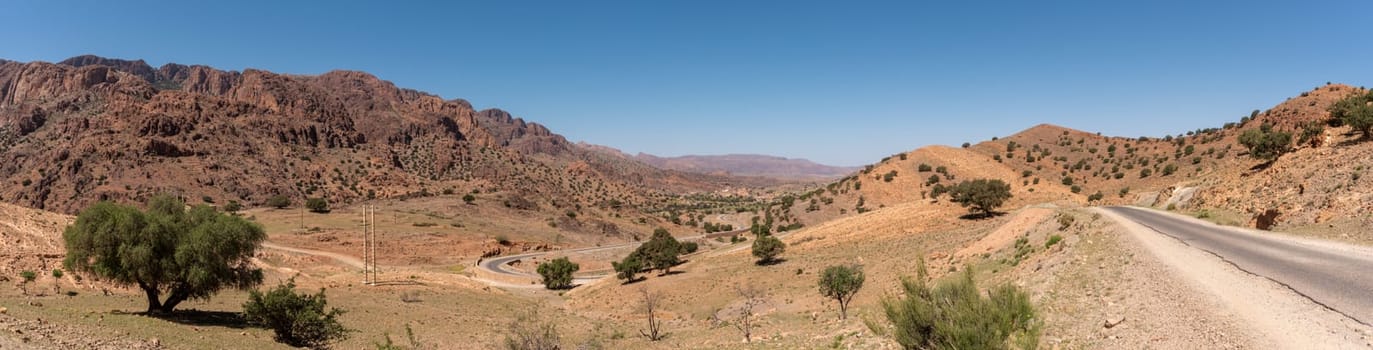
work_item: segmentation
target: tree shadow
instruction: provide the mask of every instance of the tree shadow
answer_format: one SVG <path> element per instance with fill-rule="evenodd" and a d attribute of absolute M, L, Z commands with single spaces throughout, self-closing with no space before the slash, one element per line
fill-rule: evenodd
<path fill-rule="evenodd" d="M 1367 142 L 1373 139 L 1367 136 L 1347 139 L 1338 142 L 1333 146 L 1338 147 L 1343 147 L 1352 146 L 1360 143 Z M 1346 136 L 1352 136 L 1352 134 L 1346 134 Z"/>
<path fill-rule="evenodd" d="M 989 212 L 987 213 L 971 213 L 960 216 L 959 218 L 963 220 L 976 220 L 989 219 L 1007 214 L 1004 212 Z"/>
<path fill-rule="evenodd" d="M 685 271 L 679 270 L 675 270 L 665 273 L 661 273 L 657 275 L 660 276 L 668 276 L 680 274 L 685 273 Z"/>
<path fill-rule="evenodd" d="M 774 259 L 762 260 L 755 261 L 755 265 L 760 266 L 770 266 L 780 264 L 788 260 L 784 258 L 772 258 Z"/>
<path fill-rule="evenodd" d="M 417 281 L 409 280 L 395 280 L 393 281 L 377 281 L 370 284 L 373 286 L 402 286 L 423 285 L 423 283 Z"/>
<path fill-rule="evenodd" d="M 1257 164 L 1247 170 L 1251 172 L 1259 172 L 1267 169 L 1271 167 L 1276 161 L 1276 159 L 1270 160 L 1259 164 Z"/>
<path fill-rule="evenodd" d="M 125 314 L 135 314 L 159 319 L 170 322 L 186 325 L 208 327 L 224 327 L 238 329 L 242 329 L 251 327 L 241 313 L 237 312 L 221 311 L 208 311 L 191 309 L 175 311 L 169 314 L 140 312 L 122 312 Z"/>
<path fill-rule="evenodd" d="M 621 283 L 621 285 L 628 285 L 636 283 L 647 280 L 647 276 L 636 276 L 634 279 L 626 281 Z"/>

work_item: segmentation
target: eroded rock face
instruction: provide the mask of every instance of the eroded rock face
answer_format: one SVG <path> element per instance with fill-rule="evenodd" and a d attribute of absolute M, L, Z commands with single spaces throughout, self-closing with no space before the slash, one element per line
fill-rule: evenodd
<path fill-rule="evenodd" d="M 430 179 L 457 178 L 475 157 L 464 157 L 472 148 L 493 147 L 497 143 L 476 121 L 470 106 L 395 86 L 363 72 L 332 72 L 315 77 L 282 75 L 259 70 L 232 72 L 205 67 L 169 64 L 155 70 L 142 61 L 129 61 L 81 55 L 58 64 L 0 62 L 0 179 L 0 200 L 36 207 L 69 212 L 95 199 L 141 197 L 160 190 L 178 193 L 203 192 L 208 196 L 256 202 L 273 193 L 295 193 L 305 186 L 323 187 L 318 194 L 336 198 L 358 197 L 362 191 L 339 187 L 365 182 L 368 177 L 393 177 L 416 172 Z M 365 151 L 374 159 L 409 158 L 400 169 L 382 169 L 373 173 L 360 173 L 361 164 L 345 177 L 340 166 L 315 164 L 314 156 L 337 161 L 330 153 Z M 278 180 L 304 178 L 310 185 Z"/>
<path fill-rule="evenodd" d="M 663 171 L 630 161 L 601 155 L 570 145 L 564 138 L 535 123 L 529 123 L 500 110 L 473 111 L 472 104 L 402 88 L 364 72 L 335 71 L 316 76 L 288 75 L 259 70 L 225 71 L 198 65 L 167 64 L 155 69 L 144 62 L 81 55 L 56 64 L 40 62 L 23 63 L 0 60 L 0 201 L 71 213 L 95 201 L 141 199 L 163 191 L 191 198 L 207 197 L 258 205 L 273 195 L 327 197 L 338 203 L 366 197 L 412 196 L 417 193 L 436 192 L 440 183 L 460 182 L 516 191 L 536 201 L 559 197 L 565 203 L 636 202 L 635 197 L 657 188 L 710 190 L 732 181 Z M 595 170 L 570 173 L 563 169 L 573 162 Z"/>

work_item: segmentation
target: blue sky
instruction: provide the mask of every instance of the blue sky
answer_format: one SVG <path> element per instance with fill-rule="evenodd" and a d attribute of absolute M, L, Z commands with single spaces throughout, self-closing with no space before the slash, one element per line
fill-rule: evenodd
<path fill-rule="evenodd" d="M 829 164 L 858 165 L 928 144 L 954 145 L 1008 134 L 1044 122 L 1120 136 L 1162 135 L 1218 125 L 1330 81 L 1366 86 L 1373 77 L 1373 45 L 1367 45 L 1373 3 L 1365 1 L 927 1 L 621 1 L 345 2 L 251 1 L 178 3 L 137 1 L 13 1 L 0 4 L 0 59 L 56 61 L 84 53 L 162 63 L 206 64 L 225 69 L 258 68 L 285 73 L 316 74 L 335 69 L 364 70 L 402 86 L 469 101 L 479 108 L 498 107 L 547 126 L 571 139 L 661 155 L 755 153 L 807 158 Z"/>

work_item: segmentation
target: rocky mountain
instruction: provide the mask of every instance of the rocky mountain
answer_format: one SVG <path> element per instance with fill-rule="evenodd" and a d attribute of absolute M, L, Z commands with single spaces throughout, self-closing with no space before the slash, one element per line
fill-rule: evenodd
<path fill-rule="evenodd" d="M 641 203 L 648 198 L 675 192 L 706 191 L 763 183 L 759 180 L 668 171 L 578 148 L 539 124 L 528 122 L 497 109 L 475 111 L 469 103 L 402 88 L 364 72 L 334 71 L 315 76 L 280 74 L 262 70 L 226 71 L 199 65 L 166 64 L 155 69 L 144 62 L 81 55 L 58 63 L 0 61 L 0 201 L 69 213 L 97 199 L 138 199 L 160 192 L 171 192 L 196 201 L 261 203 L 273 195 L 321 197 L 344 202 L 368 198 L 422 195 L 448 189 L 510 191 L 562 204 Z"/>

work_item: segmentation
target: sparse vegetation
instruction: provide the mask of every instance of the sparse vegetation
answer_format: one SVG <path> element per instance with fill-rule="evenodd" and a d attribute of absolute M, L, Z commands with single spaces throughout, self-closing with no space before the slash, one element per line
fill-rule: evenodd
<path fill-rule="evenodd" d="M 464 203 L 469 205 L 473 204 L 476 199 L 476 197 L 470 193 L 468 194 L 463 195 L 462 199 Z"/>
<path fill-rule="evenodd" d="M 256 290 L 250 292 L 249 299 L 243 306 L 243 316 L 250 323 L 274 330 L 276 341 L 297 347 L 324 348 L 329 344 L 347 338 L 349 331 L 336 319 L 345 312 L 337 307 L 326 311 L 327 301 L 324 289 L 313 295 L 295 292 L 294 278 L 264 293 Z"/>
<path fill-rule="evenodd" d="M 64 265 L 69 270 L 93 274 L 116 284 L 137 286 L 147 294 L 149 312 L 171 313 L 180 302 L 191 298 L 206 299 L 224 288 L 246 289 L 261 283 L 262 273 L 250 261 L 265 236 L 262 227 L 239 217 L 220 213 L 206 205 L 198 205 L 186 211 L 184 202 L 169 196 L 161 195 L 150 200 L 147 212 L 132 207 L 102 201 L 81 212 L 74 223 L 65 230 L 63 236 L 68 252 Z"/>
<path fill-rule="evenodd" d="M 1015 286 L 1007 284 L 989 290 L 984 297 L 977 287 L 970 268 L 966 268 L 956 279 L 931 286 L 925 266 L 921 261 L 918 278 L 902 278 L 903 296 L 898 298 L 884 298 L 882 304 L 888 325 L 881 325 L 871 322 L 867 325 L 876 333 L 889 335 L 905 349 L 1035 349 L 1038 344 L 1042 322 L 1036 318 L 1036 313 L 1027 294 Z"/>
<path fill-rule="evenodd" d="M 1045 243 L 1045 248 L 1047 249 L 1060 242 L 1064 238 L 1060 235 L 1056 234 L 1051 234 L 1048 238 Z"/>
<path fill-rule="evenodd" d="M 648 327 L 647 331 L 641 329 L 640 333 L 651 341 L 656 341 L 660 340 L 666 335 L 661 328 L 663 322 L 655 317 L 661 301 L 661 295 L 650 291 L 646 285 L 640 289 L 640 297 L 644 311 L 647 317 Z"/>
<path fill-rule="evenodd" d="M 763 304 L 766 300 L 766 295 L 765 291 L 751 284 L 747 285 L 736 285 L 734 289 L 736 293 L 741 299 L 740 312 L 737 319 L 731 324 L 743 334 L 746 342 L 751 342 L 752 331 L 755 325 L 754 319 L 754 309 Z M 714 317 L 716 321 L 720 321 L 717 313 L 711 317 Z"/>
<path fill-rule="evenodd" d="M 537 266 L 537 272 L 542 278 L 543 283 L 547 289 L 567 289 L 572 287 L 573 274 L 580 269 L 579 265 L 571 262 L 565 256 L 542 263 Z"/>
<path fill-rule="evenodd" d="M 823 272 L 819 281 L 820 293 L 824 296 L 836 300 L 839 305 L 841 319 L 846 319 L 848 306 L 854 296 L 864 283 L 865 275 L 860 266 L 851 266 L 837 265 L 827 267 Z"/>
<path fill-rule="evenodd" d="M 532 310 L 529 314 L 522 314 L 509 324 L 507 328 L 509 332 L 505 339 L 505 347 L 509 350 L 557 350 L 561 348 L 561 337 L 555 322 L 546 322 L 539 319 Z"/>

